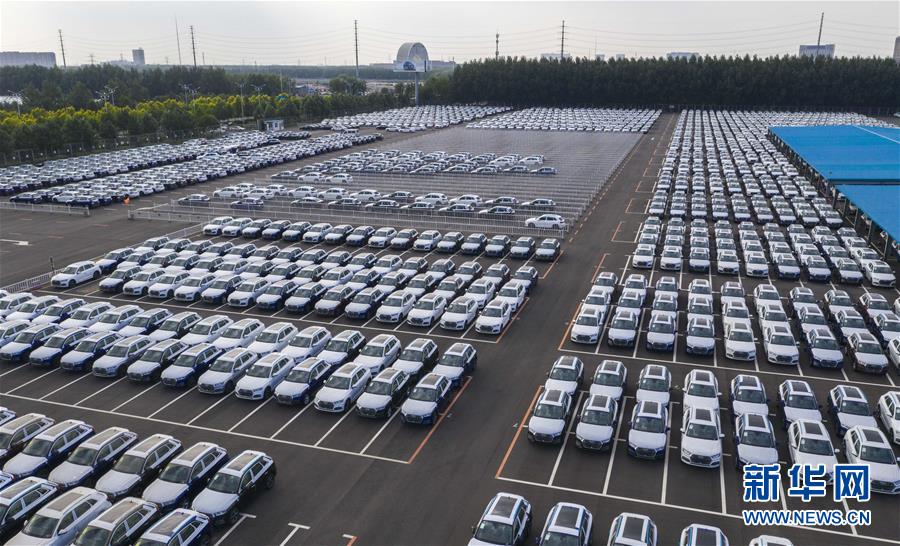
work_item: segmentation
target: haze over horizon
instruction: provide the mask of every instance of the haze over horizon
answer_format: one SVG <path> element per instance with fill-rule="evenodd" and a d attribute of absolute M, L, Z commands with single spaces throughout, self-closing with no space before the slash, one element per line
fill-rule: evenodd
<path fill-rule="evenodd" d="M 198 64 L 352 65 L 354 61 L 354 19 L 358 21 L 359 64 L 391 61 L 402 41 L 422 41 L 433 60 L 466 60 L 495 56 L 495 33 L 499 33 L 499 55 L 536 57 L 543 53 L 560 53 L 562 20 L 566 21 L 565 52 L 576 57 L 593 57 L 595 53 L 633 57 L 663 56 L 672 50 L 714 55 L 796 55 L 799 44 L 816 44 L 820 13 L 825 13 L 822 43 L 836 43 L 836 56 L 891 56 L 898 27 L 885 22 L 900 20 L 900 2 L 538 2 L 256 2 L 37 2 L 5 1 L 0 4 L 0 50 L 53 51 L 62 65 L 58 30 L 62 30 L 68 66 L 131 58 L 131 49 L 143 47 L 147 64 L 179 64 L 176 17 L 182 64 L 193 64 L 190 29 L 193 25 Z"/>

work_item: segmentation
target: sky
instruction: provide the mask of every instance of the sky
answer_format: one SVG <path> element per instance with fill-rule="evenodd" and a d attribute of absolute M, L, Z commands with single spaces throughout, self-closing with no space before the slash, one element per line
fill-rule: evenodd
<path fill-rule="evenodd" d="M 384 2 L 380 1 L 278 2 L 153 2 L 147 1 L 69 2 L 14 1 L 0 0 L 0 51 L 54 51 L 62 65 L 58 30 L 62 31 L 68 66 L 130 57 L 132 48 L 143 47 L 148 64 L 193 64 L 190 29 L 193 25 L 197 64 L 227 64 L 352 65 L 354 61 L 354 19 L 358 22 L 359 64 L 391 61 L 402 42 L 419 41 L 426 45 L 431 59 L 463 61 L 494 55 L 499 32 L 499 54 L 532 56 L 560 51 L 562 27 L 565 20 L 565 53 L 577 56 L 624 54 L 629 57 L 660 56 L 674 50 L 720 55 L 747 54 L 763 56 L 797 53 L 799 44 L 816 44 L 820 13 L 825 12 L 821 43 L 836 43 L 836 55 L 891 56 L 900 25 L 900 2 L 729 1 L 703 2 L 661 1 L 543 2 Z"/>

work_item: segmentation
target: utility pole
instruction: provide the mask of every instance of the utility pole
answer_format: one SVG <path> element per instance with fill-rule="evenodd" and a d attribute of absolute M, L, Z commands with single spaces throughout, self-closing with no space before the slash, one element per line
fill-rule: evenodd
<path fill-rule="evenodd" d="M 820 18 L 820 22 L 817 41 L 817 49 L 816 53 L 818 56 L 818 48 L 820 47 L 821 43 L 821 38 L 824 19 L 824 12 L 822 12 Z"/>
<path fill-rule="evenodd" d="M 244 118 L 244 104 L 243 91 L 244 85 L 247 83 L 243 82 L 242 82 L 238 84 L 240 92 L 240 102 L 241 114 L 241 118 Z"/>
<path fill-rule="evenodd" d="M 93 67 L 94 63 L 94 55 L 92 52 L 89 56 L 90 60 L 90 63 Z"/>
<path fill-rule="evenodd" d="M 562 21 L 561 43 L 560 58 L 560 62 L 562 62 L 564 57 L 564 53 L 565 33 L 565 20 Z"/>
<path fill-rule="evenodd" d="M 354 38 L 355 60 L 355 69 L 356 67 L 355 74 L 357 79 L 359 79 L 359 69 L 358 46 L 358 33 L 357 20 L 354 20 Z"/>
<path fill-rule="evenodd" d="M 202 63 L 204 67 L 206 65 L 205 58 L 205 52 L 202 52 Z"/>
<path fill-rule="evenodd" d="M 495 59 L 499 59 L 499 31 L 497 31 L 495 35 Z"/>
<path fill-rule="evenodd" d="M 178 64 L 182 66 L 182 58 L 180 46 L 180 39 L 178 26 L 177 19 L 177 15 L 175 18 L 176 40 L 178 55 Z"/>
<path fill-rule="evenodd" d="M 196 51 L 195 44 L 194 29 L 193 25 L 190 25 L 191 42 L 191 46 L 193 59 L 193 64 L 196 69 L 197 66 Z"/>
<path fill-rule="evenodd" d="M 67 68 L 66 58 L 64 45 L 62 32 L 61 29 L 58 29 L 58 33 L 61 50 L 61 54 L 64 68 Z"/>

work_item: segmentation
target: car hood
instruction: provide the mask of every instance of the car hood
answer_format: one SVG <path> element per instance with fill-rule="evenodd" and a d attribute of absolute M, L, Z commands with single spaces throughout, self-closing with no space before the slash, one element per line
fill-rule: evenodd
<path fill-rule="evenodd" d="M 477 320 L 477 322 L 483 325 L 488 325 L 492 326 L 502 324 L 502 317 L 488 317 L 481 315 Z"/>
<path fill-rule="evenodd" d="M 64 485 L 68 485 L 80 480 L 92 473 L 93 469 L 89 466 L 79 465 L 64 461 L 53 469 L 47 478 L 52 482 Z"/>
<path fill-rule="evenodd" d="M 309 384 L 290 381 L 283 381 L 275 388 L 275 395 L 301 396 L 309 390 Z"/>
<path fill-rule="evenodd" d="M 263 388 L 269 384 L 271 378 L 264 378 L 243 376 L 238 382 L 236 386 L 237 389 L 245 389 L 253 391 Z"/>
<path fill-rule="evenodd" d="M 142 374 L 146 374 L 154 371 L 160 368 L 160 364 L 155 362 L 140 361 L 140 360 L 128 366 L 128 373 Z"/>
<path fill-rule="evenodd" d="M 735 341 L 728 341 L 727 343 L 733 350 L 747 352 L 755 352 L 755 343 L 751 342 Z"/>
<path fill-rule="evenodd" d="M 192 504 L 192 509 L 207 514 L 219 514 L 228 510 L 237 500 L 237 496 L 233 494 L 214 491 L 207 489 L 203 489 L 195 498 Z"/>
<path fill-rule="evenodd" d="M 408 399 L 402 405 L 401 409 L 404 414 L 411 415 L 416 415 L 423 416 L 431 414 L 436 408 L 436 404 L 433 402 Z"/>
<path fill-rule="evenodd" d="M 48 538 L 47 539 L 30 536 L 20 532 L 11 539 L 7 544 L 12 544 L 26 546 L 48 545 L 53 544 L 56 537 Z"/>
<path fill-rule="evenodd" d="M 146 500 L 163 505 L 170 503 L 186 492 L 189 487 L 185 484 L 175 483 L 157 479 L 148 486 L 143 492 L 142 497 Z"/>
<path fill-rule="evenodd" d="M 365 303 L 349 303 L 345 308 L 345 312 L 355 313 L 364 312 L 371 309 L 372 305 Z"/>
<path fill-rule="evenodd" d="M 212 385 L 216 385 L 227 381 L 232 378 L 232 374 L 228 372 L 206 371 L 199 377 L 199 382 L 206 384 Z"/>
<path fill-rule="evenodd" d="M 743 462 L 754 464 L 773 464 L 778 462 L 778 453 L 776 448 L 772 448 L 753 446 L 741 444 L 737 447 L 738 455 Z"/>
<path fill-rule="evenodd" d="M 722 446 L 720 440 L 710 440 L 694 438 L 682 435 L 682 447 L 687 450 L 696 455 L 709 456 L 720 455 L 722 452 Z"/>
<path fill-rule="evenodd" d="M 62 356 L 61 362 L 72 363 L 79 363 L 84 361 L 92 357 L 93 353 L 75 351 L 71 351 Z"/>
<path fill-rule="evenodd" d="M 189 345 L 194 345 L 205 342 L 211 337 L 207 334 L 197 334 L 189 333 L 184 335 L 181 339 L 181 341 Z"/>
<path fill-rule="evenodd" d="M 40 347 L 31 352 L 29 356 L 33 359 L 39 359 L 48 358 L 56 355 L 60 353 L 64 349 L 58 348 L 44 347 Z"/>
<path fill-rule="evenodd" d="M 840 423 L 840 425 L 848 429 L 851 427 L 858 425 L 877 428 L 878 426 L 873 416 L 856 415 L 843 413 L 839 413 L 837 417 Z"/>
<path fill-rule="evenodd" d="M 4 346 L 0 352 L 8 354 L 17 354 L 31 346 L 28 344 L 16 342 L 10 342 Z"/>
<path fill-rule="evenodd" d="M 818 421 L 822 421 L 822 415 L 818 409 L 809 409 L 795 408 L 784 406 L 783 410 L 788 421 L 792 422 L 797 420 L 804 419 Z"/>
<path fill-rule="evenodd" d="M 446 312 L 442 315 L 442 319 L 446 322 L 457 322 L 466 320 L 469 316 L 468 314 L 451 312 Z"/>
<path fill-rule="evenodd" d="M 115 495 L 123 492 L 134 486 L 140 479 L 139 475 L 131 474 L 127 474 L 114 470 L 110 470 L 97 481 L 95 488 L 102 492 Z"/>
<path fill-rule="evenodd" d="M 663 433 L 648 432 L 635 430 L 629 430 L 628 440 L 629 444 L 638 447 L 659 449 L 666 445 L 666 435 Z"/>
<path fill-rule="evenodd" d="M 330 309 L 337 308 L 340 304 L 340 302 L 335 300 L 326 300 L 322 299 L 316 303 L 316 309 Z"/>
<path fill-rule="evenodd" d="M 331 351 L 327 350 L 323 350 L 323 351 L 319 353 L 318 357 L 327 362 L 333 364 L 339 362 L 347 357 L 347 353 Z"/>
<path fill-rule="evenodd" d="M 745 414 L 754 413 L 763 415 L 767 415 L 769 411 L 767 404 L 759 403 L 745 402 L 736 400 L 731 403 L 735 417 Z"/>
<path fill-rule="evenodd" d="M 127 337 L 135 335 L 143 334 L 146 330 L 146 328 L 138 326 L 126 326 L 119 330 L 119 334 L 124 337 Z"/>
<path fill-rule="evenodd" d="M 608 337 L 618 339 L 631 339 L 635 337 L 635 331 L 630 329 L 609 328 L 608 333 Z"/>
<path fill-rule="evenodd" d="M 95 361 L 94 366 L 96 368 L 103 368 L 112 366 L 116 366 L 126 361 L 125 357 L 117 357 L 105 355 L 106 356 L 101 357 Z"/>
<path fill-rule="evenodd" d="M 3 465 L 3 470 L 8 473 L 20 476 L 31 474 L 48 461 L 42 457 L 31 456 L 23 453 L 19 453 Z"/>
<path fill-rule="evenodd" d="M 382 395 L 370 393 L 364 393 L 357 399 L 357 405 L 361 407 L 380 409 L 385 407 L 391 402 L 391 397 L 387 395 Z"/>
<path fill-rule="evenodd" d="M 349 398 L 350 394 L 349 390 L 336 389 L 328 387 L 322 387 L 316 395 L 317 399 L 324 402 L 334 402 L 343 401 Z"/>
<path fill-rule="evenodd" d="M 794 462 L 797 464 L 809 464 L 813 466 L 820 465 L 825 466 L 827 473 L 830 474 L 833 472 L 833 468 L 837 461 L 836 457 L 833 455 L 820 455 L 805 453 L 797 451 L 795 454 L 796 458 Z"/>
<path fill-rule="evenodd" d="M 872 480 L 884 481 L 893 483 L 899 481 L 900 481 L 900 468 L 897 464 L 875 463 L 860 461 L 860 463 L 867 464 L 870 469 L 870 475 Z"/>
<path fill-rule="evenodd" d="M 702 397 L 693 395 L 685 394 L 683 400 L 683 407 L 693 407 L 709 409 L 717 409 L 719 405 L 717 397 Z"/>
<path fill-rule="evenodd" d="M 595 441 L 600 441 L 604 442 L 612 438 L 613 430 L 612 426 L 588 424 L 587 423 L 579 422 L 575 430 L 577 437 L 584 439 Z"/>
<path fill-rule="evenodd" d="M 156 330 L 149 334 L 150 339 L 154 341 L 161 341 L 175 337 L 176 332 L 168 330 Z"/>
<path fill-rule="evenodd" d="M 715 340 L 714 338 L 694 336 L 688 335 L 686 338 L 687 343 L 692 346 L 699 347 L 713 347 L 715 344 Z"/>
<path fill-rule="evenodd" d="M 642 389 L 638 389 L 635 395 L 638 400 L 647 400 L 657 402 L 666 405 L 669 403 L 670 397 L 670 392 L 653 391 Z"/>
<path fill-rule="evenodd" d="M 170 366 L 161 372 L 161 379 L 182 379 L 188 377 L 192 373 L 194 369 L 183 366 Z"/>
<path fill-rule="evenodd" d="M 565 426 L 565 420 L 561 419 L 553 419 L 533 416 L 529 419 L 528 426 L 528 430 L 533 433 L 554 435 L 562 432 Z"/>
<path fill-rule="evenodd" d="M 565 392 L 569 394 L 573 394 L 577 388 L 577 383 L 573 381 L 568 381 L 552 379 L 547 379 L 545 383 L 545 390 L 560 390 Z"/>
<path fill-rule="evenodd" d="M 461 367 L 441 365 L 439 364 L 433 368 L 432 372 L 442 375 L 449 378 L 449 379 L 454 380 L 462 376 L 465 370 Z"/>

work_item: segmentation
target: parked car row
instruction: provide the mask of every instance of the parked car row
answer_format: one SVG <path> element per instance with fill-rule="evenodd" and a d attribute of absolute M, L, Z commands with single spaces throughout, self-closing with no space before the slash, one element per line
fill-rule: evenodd
<path fill-rule="evenodd" d="M 533 540 L 541 546 L 555 546 L 559 545 L 588 546 L 602 540 L 608 546 L 657 546 L 659 538 L 657 526 L 648 515 L 624 512 L 613 518 L 606 538 L 594 534 L 592 514 L 584 505 L 567 502 L 558 502 L 550 510 L 539 535 Z M 532 530 L 533 512 L 531 504 L 522 496 L 510 493 L 499 492 L 490 500 L 477 524 L 473 526 L 469 546 L 501 545 L 508 546 L 524 546 Z M 677 546 L 728 546 L 729 542 L 723 531 L 717 527 L 695 523 L 683 528 Z M 791 541 L 778 537 L 763 535 L 751 540 L 750 546 L 794 546 Z"/>
<path fill-rule="evenodd" d="M 484 129 L 501 129 L 559 131 L 637 132 L 646 133 L 660 115 L 661 110 L 638 109 L 575 108 L 536 107 L 512 111 L 467 124 L 467 128 Z"/>
<path fill-rule="evenodd" d="M 57 422 L 43 414 L 31 413 L 20 416 L 5 408 L 9 419 L 0 422 L 0 437 L 8 439 L 0 455 L 3 466 L 0 478 L 0 538 L 10 544 L 40 544 L 92 546 L 138 543 L 170 545 L 173 539 L 183 546 L 208 544 L 215 525 L 236 522 L 242 509 L 259 493 L 274 486 L 277 470 L 274 460 L 264 452 L 248 450 L 231 457 L 224 448 L 209 442 L 199 442 L 185 449 L 179 440 L 167 434 L 154 434 L 144 439 L 127 429 L 115 426 L 99 431 L 87 423 L 74 419 Z"/>
<path fill-rule="evenodd" d="M 239 153 L 207 152 L 192 160 L 79 182 L 73 182 L 63 185 L 14 195 L 9 201 L 33 204 L 52 203 L 93 208 L 128 199 L 136 199 L 143 196 L 261 168 L 375 141 L 379 135 L 339 135 L 335 134 L 302 141 L 294 141 L 270 145 Z"/>
<path fill-rule="evenodd" d="M 410 174 L 419 175 L 454 174 L 537 174 L 541 175 L 556 174 L 556 168 L 544 165 L 544 157 L 540 155 L 522 155 L 515 153 L 502 153 L 486 152 L 475 154 L 465 151 L 451 153 L 443 150 L 428 152 L 417 150 L 410 151 L 369 149 L 348 154 L 273 175 L 271 178 L 293 180 L 309 183 L 330 182 L 352 182 L 353 177 L 346 173 L 358 173 L 362 174 L 379 173 L 398 175 Z M 336 176 L 343 173 L 343 177 L 333 178 L 327 174 Z"/>
<path fill-rule="evenodd" d="M 641 370 L 634 389 L 635 404 L 630 416 L 623 415 L 624 394 L 628 391 L 627 369 L 620 360 L 604 360 L 599 363 L 592 377 L 585 381 L 585 365 L 579 357 L 567 355 L 558 358 L 553 364 L 527 424 L 529 440 L 534 443 L 559 444 L 565 443 L 569 421 L 575 419 L 575 447 L 589 451 L 609 451 L 614 448 L 620 419 L 628 418 L 627 451 L 633 458 L 658 459 L 665 457 L 671 438 L 671 394 L 674 388 L 683 393 L 680 447 L 680 459 L 684 464 L 704 468 L 717 468 L 722 464 L 724 431 L 720 418 L 720 389 L 715 375 L 709 369 L 693 369 L 686 375 L 683 386 L 674 386 L 668 367 L 651 363 Z M 857 386 L 842 384 L 829 390 L 827 408 L 836 438 L 844 438 L 848 463 L 869 463 L 876 475 L 878 493 L 900 494 L 900 466 L 891 449 L 891 441 L 900 445 L 900 391 L 885 392 L 873 408 L 864 394 Z M 775 464 L 779 459 L 775 429 L 770 419 L 769 398 L 760 379 L 752 374 L 739 374 L 730 382 L 728 395 L 733 422 L 734 466 L 739 469 L 746 464 Z M 793 463 L 824 463 L 831 470 L 837 458 L 814 392 L 808 383 L 799 379 L 785 381 L 780 385 L 776 407 L 788 436 L 788 449 Z M 575 407 L 579 391 L 585 388 L 585 382 L 588 386 L 581 408 Z"/>
<path fill-rule="evenodd" d="M 510 107 L 502 106 L 460 105 L 431 105 L 425 106 L 406 107 L 325 119 L 315 127 L 337 130 L 344 128 L 375 127 L 379 129 L 397 131 L 409 128 L 442 128 L 470 121 L 510 110 Z"/>

